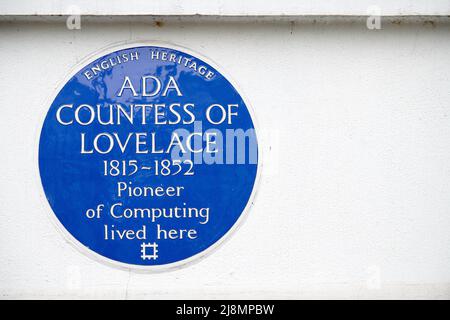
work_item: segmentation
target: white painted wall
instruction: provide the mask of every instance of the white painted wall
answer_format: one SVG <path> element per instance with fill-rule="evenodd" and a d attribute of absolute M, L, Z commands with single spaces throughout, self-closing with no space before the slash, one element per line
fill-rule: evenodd
<path fill-rule="evenodd" d="M 214 16 L 306 16 L 315 15 L 322 16 L 327 15 L 334 16 L 341 15 L 346 16 L 367 15 L 369 6 L 378 6 L 384 15 L 391 16 L 410 16 L 437 15 L 448 16 L 450 9 L 450 0 L 434 0 L 430 1 L 418 0 L 280 0 L 248 0 L 244 1 L 240 0 L 136 0 L 32 0 L 3 0 L 0 4 L 0 13 L 12 15 L 56 15 L 67 14 L 72 7 L 77 7 L 82 15 L 176 15 L 187 16 L 191 15 Z"/>
<path fill-rule="evenodd" d="M 366 29 L 364 20 L 278 21 L 186 21 L 168 20 L 159 27 L 150 19 L 103 19 L 85 18 L 79 31 L 67 31 L 64 21 L 31 21 L 3 19 L 0 23 L 0 151 L 0 295 L 5 298 L 355 298 L 450 298 L 450 23 L 443 21 L 383 22 L 383 30 L 371 31 Z M 180 270 L 161 274 L 141 274 L 114 269 L 91 260 L 74 249 L 53 226 L 40 196 L 37 180 L 36 147 L 40 117 L 49 107 L 47 101 L 62 78 L 80 59 L 102 47 L 124 40 L 157 40 L 173 42 L 197 51 L 215 61 L 236 80 L 253 105 L 260 127 L 264 160 L 262 178 L 255 205 L 241 229 L 215 253 L 196 264 Z"/>

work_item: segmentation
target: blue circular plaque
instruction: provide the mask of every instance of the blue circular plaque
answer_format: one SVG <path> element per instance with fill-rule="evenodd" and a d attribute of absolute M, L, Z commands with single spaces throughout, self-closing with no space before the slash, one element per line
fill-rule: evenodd
<path fill-rule="evenodd" d="M 39 141 L 39 171 L 44 192 L 57 221 L 66 235 L 79 247 L 96 257 L 120 266 L 147 269 L 158 269 L 177 266 L 204 255 L 221 243 L 237 226 L 251 203 L 258 174 L 258 149 L 255 128 L 249 106 L 231 82 L 212 64 L 185 49 L 167 45 L 135 44 L 110 50 L 87 61 L 64 84 L 55 97 L 44 120 Z"/>

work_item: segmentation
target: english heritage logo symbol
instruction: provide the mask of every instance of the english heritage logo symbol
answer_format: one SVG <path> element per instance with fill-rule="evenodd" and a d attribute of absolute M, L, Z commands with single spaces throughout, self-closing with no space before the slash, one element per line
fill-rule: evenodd
<path fill-rule="evenodd" d="M 58 222 L 76 243 L 98 258 L 120 266 L 153 269 L 177 266 L 203 255 L 218 245 L 228 233 L 236 228 L 253 195 L 258 172 L 258 146 L 254 124 L 247 104 L 232 84 L 211 64 L 187 52 L 170 46 L 141 45 L 124 47 L 99 57 L 84 65 L 66 82 L 53 101 L 44 121 L 39 142 L 39 168 L 44 192 Z"/>

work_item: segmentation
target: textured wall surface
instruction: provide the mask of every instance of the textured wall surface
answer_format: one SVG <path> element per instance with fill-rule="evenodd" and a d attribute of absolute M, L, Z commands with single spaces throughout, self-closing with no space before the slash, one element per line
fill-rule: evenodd
<path fill-rule="evenodd" d="M 330 15 L 366 15 L 369 7 L 376 6 L 382 9 L 383 15 L 395 16 L 422 15 L 437 15 L 448 16 L 450 5 L 450 0 L 435 0 L 431 1 L 413 0 L 341 0 L 334 1 L 324 0 L 267 0 L 263 1 L 255 0 L 242 1 L 238 0 L 154 0 L 150 1 L 144 0 L 79 0 L 75 2 L 71 0 L 16 0 L 0 2 L 0 13 L 19 15 L 54 15 L 67 14 L 68 10 L 76 4 L 80 12 L 84 15 L 148 15 L 183 15 L 250 16 L 278 16 L 311 15 L 325 16 Z"/>
<path fill-rule="evenodd" d="M 410 298 L 450 298 L 450 24 L 442 21 L 384 22 L 381 30 L 367 30 L 364 21 L 176 21 L 104 19 L 100 22 L 85 18 L 81 30 L 67 31 L 64 20 L 0 21 L 0 134 L 0 175 L 0 295 L 4 298 Z M 236 80 L 254 108 L 261 138 L 263 169 L 255 204 L 245 222 L 234 236 L 210 256 L 189 267 L 167 273 L 149 274 L 120 270 L 92 261 L 66 242 L 51 220 L 40 185 L 37 166 L 37 144 L 41 122 L 57 85 L 80 59 L 115 42 L 134 40 L 168 41 L 187 47 L 212 59 Z"/>

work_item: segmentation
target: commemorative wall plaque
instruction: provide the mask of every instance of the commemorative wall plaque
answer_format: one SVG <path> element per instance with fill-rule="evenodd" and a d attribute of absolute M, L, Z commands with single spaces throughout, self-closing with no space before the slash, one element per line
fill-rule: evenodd
<path fill-rule="evenodd" d="M 66 80 L 53 99 L 43 123 L 39 143 L 39 170 L 44 193 L 60 228 L 71 241 L 84 252 L 96 258 L 122 267 L 146 269 L 162 269 L 184 264 L 204 255 L 219 245 L 239 224 L 252 202 L 259 166 L 257 138 L 250 108 L 235 86 L 211 62 L 188 50 L 170 45 L 134 44 L 114 48 L 101 53 L 83 63 Z"/>

